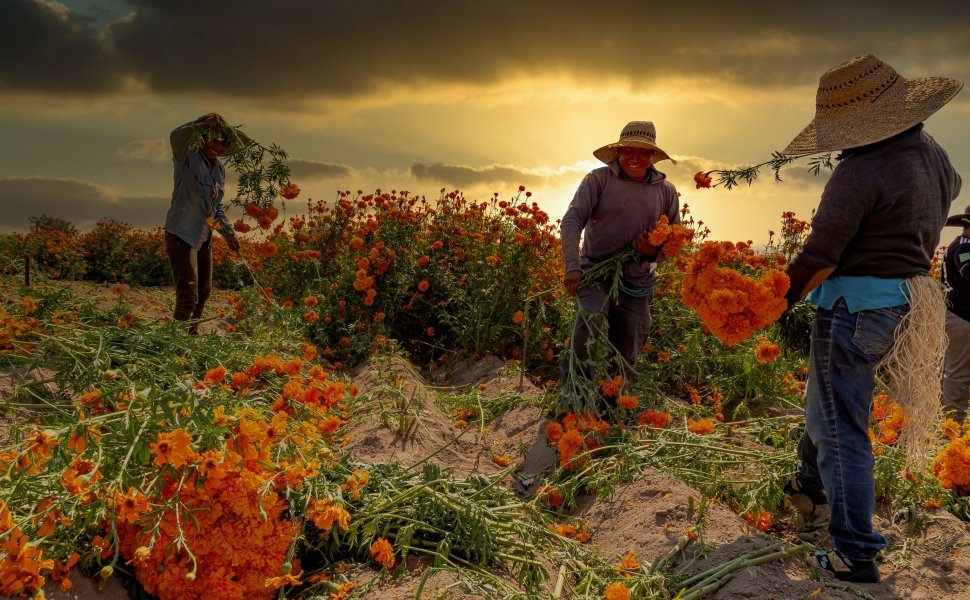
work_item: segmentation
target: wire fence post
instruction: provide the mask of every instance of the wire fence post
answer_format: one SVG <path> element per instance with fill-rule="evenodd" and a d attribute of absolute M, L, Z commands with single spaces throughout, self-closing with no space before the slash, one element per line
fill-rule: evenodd
<path fill-rule="evenodd" d="M 30 287 L 31 283 L 30 282 L 30 275 L 31 263 L 30 254 L 25 254 L 25 264 L 24 281 L 26 287 Z"/>

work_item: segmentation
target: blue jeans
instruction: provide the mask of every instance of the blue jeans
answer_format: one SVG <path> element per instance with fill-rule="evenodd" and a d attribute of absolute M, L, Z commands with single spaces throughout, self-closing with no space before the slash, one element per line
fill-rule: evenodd
<path fill-rule="evenodd" d="M 849 559 L 872 560 L 886 544 L 885 538 L 872 527 L 872 517 L 875 509 L 874 460 L 868 429 L 874 389 L 875 366 L 891 347 L 896 329 L 909 310 L 909 304 L 850 313 L 841 297 L 831 309 L 818 308 L 812 335 L 809 377 L 806 389 L 806 432 L 798 448 L 800 462 L 798 476 L 800 487 L 807 492 L 824 488 L 831 508 L 829 531 L 837 550 Z"/>

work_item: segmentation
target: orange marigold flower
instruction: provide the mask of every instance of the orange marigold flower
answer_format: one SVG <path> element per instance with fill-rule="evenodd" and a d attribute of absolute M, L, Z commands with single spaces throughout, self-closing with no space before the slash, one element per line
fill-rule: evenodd
<path fill-rule="evenodd" d="M 155 456 L 154 465 L 159 466 L 170 464 L 177 468 L 181 467 L 187 464 L 194 458 L 195 454 L 191 446 L 192 438 L 186 429 L 179 428 L 170 432 L 162 433 L 157 436 L 156 441 L 151 443 L 151 449 Z"/>
<path fill-rule="evenodd" d="M 701 171 L 698 171 L 694 176 L 695 186 L 696 184 L 696 189 L 706 188 L 710 188 L 713 180 L 708 174 Z"/>
<path fill-rule="evenodd" d="M 372 544 L 370 550 L 371 555 L 375 561 L 384 568 L 391 569 L 396 564 L 393 546 L 383 537 L 378 537 Z"/>
<path fill-rule="evenodd" d="M 35 300 L 30 296 L 23 296 L 21 300 L 21 304 L 23 311 L 25 315 L 30 314 L 36 311 L 38 306 Z"/>
<path fill-rule="evenodd" d="M 304 305 L 308 307 L 313 307 L 318 305 L 318 298 L 315 296 L 308 296 L 303 299 Z"/>
<path fill-rule="evenodd" d="M 667 215 L 661 215 L 652 230 L 648 234 L 648 242 L 652 245 L 658 247 L 663 245 L 672 231 Z"/>
<path fill-rule="evenodd" d="M 755 347 L 755 358 L 758 363 L 763 364 L 771 363 L 779 357 L 781 353 L 781 349 L 778 344 L 773 343 L 766 337 L 760 337 Z"/>
<path fill-rule="evenodd" d="M 524 313 L 520 310 L 515 312 L 512 318 L 513 323 L 518 324 L 520 324 L 524 318 Z"/>
<path fill-rule="evenodd" d="M 429 289 L 430 285 L 429 279 L 425 278 L 420 281 L 417 287 L 418 291 L 422 292 L 426 292 Z"/>
<path fill-rule="evenodd" d="M 511 457 L 507 454 L 502 454 L 500 455 L 493 455 L 492 460 L 495 464 L 503 468 L 508 466 L 511 462 Z"/>
<path fill-rule="evenodd" d="M 207 371 L 204 376 L 203 381 L 206 385 L 210 386 L 221 383 L 225 380 L 228 371 L 221 365 Z"/>
<path fill-rule="evenodd" d="M 335 525 L 344 531 L 348 530 L 351 517 L 348 511 L 341 506 L 328 499 L 316 499 L 308 506 L 306 514 L 308 519 L 319 529 L 324 532 L 330 532 Z"/>
<path fill-rule="evenodd" d="M 126 330 L 128 329 L 134 320 L 134 314 L 128 312 L 117 320 L 116 325 L 119 329 Z"/>
<path fill-rule="evenodd" d="M 556 422 L 551 422 L 547 424 L 545 432 L 547 437 L 549 441 L 553 443 L 557 443 L 563 435 L 564 431 L 563 427 L 560 423 Z"/>
<path fill-rule="evenodd" d="M 143 514 L 148 513 L 150 509 L 150 504 L 148 499 L 144 494 L 130 486 L 127 493 L 117 492 L 114 498 L 114 508 L 116 517 L 119 522 L 134 524 L 140 521 Z"/>
<path fill-rule="evenodd" d="M 640 414 L 638 421 L 639 425 L 645 425 L 656 428 L 666 428 L 672 421 L 673 417 L 670 413 L 663 411 L 658 411 L 650 409 L 652 410 L 647 410 Z"/>
<path fill-rule="evenodd" d="M 623 583 L 612 583 L 605 588 L 604 593 L 604 600 L 630 600 L 630 591 Z"/>
<path fill-rule="evenodd" d="M 766 532 L 772 527 L 772 514 L 767 511 L 758 511 L 756 514 L 748 510 L 744 517 L 747 523 L 751 526 L 756 527 L 759 531 Z"/>
<path fill-rule="evenodd" d="M 557 443 L 557 448 L 560 455 L 560 466 L 569 466 L 572 462 L 574 457 L 579 449 L 583 446 L 585 439 L 583 435 L 573 428 L 564 433 Z"/>
<path fill-rule="evenodd" d="M 712 418 L 706 418 L 698 419 L 688 418 L 688 430 L 694 434 L 703 435 L 714 431 L 716 425 Z"/>
<path fill-rule="evenodd" d="M 628 410 L 632 410 L 638 407 L 638 400 L 637 396 L 627 395 L 621 395 L 618 399 L 617 403 L 619 407 Z"/>
<path fill-rule="evenodd" d="M 296 198 L 299 194 L 301 190 L 295 183 L 289 183 L 281 187 L 280 191 L 280 195 L 287 200 L 291 200 Z"/>
<path fill-rule="evenodd" d="M 611 380 L 600 380 L 600 389 L 603 395 L 609 398 L 614 398 L 618 396 L 624 383 L 622 376 L 617 375 Z"/>
<path fill-rule="evenodd" d="M 621 557 L 620 566 L 620 570 L 631 571 L 640 571 L 641 565 L 636 559 L 634 551 L 630 550 Z"/>
<path fill-rule="evenodd" d="M 309 322 L 315 322 L 319 320 L 319 313 L 316 311 L 310 310 L 312 311 L 307 311 L 304 315 L 304 319 Z"/>
<path fill-rule="evenodd" d="M 251 226 L 239 219 L 233 223 L 233 227 L 234 231 L 241 233 L 246 233 L 251 231 Z"/>
<path fill-rule="evenodd" d="M 549 507 L 556 508 L 562 506 L 564 499 L 562 493 L 557 488 L 550 486 L 540 486 L 536 491 L 536 496 L 543 499 L 543 500 Z"/>
<path fill-rule="evenodd" d="M 253 247 L 254 252 L 259 256 L 263 258 L 269 258 L 276 255 L 277 251 L 277 246 L 272 242 L 268 240 L 255 244 Z"/>

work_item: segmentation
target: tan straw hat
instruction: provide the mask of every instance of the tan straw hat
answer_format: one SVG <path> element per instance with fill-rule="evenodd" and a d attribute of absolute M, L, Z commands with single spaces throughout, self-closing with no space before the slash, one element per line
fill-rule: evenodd
<path fill-rule="evenodd" d="M 867 54 L 833 67 L 821 76 L 817 93 L 815 118 L 788 146 L 783 153 L 789 155 L 842 150 L 882 141 L 906 130 L 923 121 L 943 106 L 959 92 L 963 85 L 961 80 L 942 77 L 907 79 L 901 76 L 890 66 L 871 54 Z"/>
<path fill-rule="evenodd" d="M 945 226 L 953 226 L 966 227 L 970 226 L 970 206 L 967 206 L 964 213 L 950 216 L 945 222 Z"/>
<path fill-rule="evenodd" d="M 634 121 L 627 124 L 620 133 L 619 141 L 601 147 L 593 152 L 594 156 L 602 162 L 609 164 L 618 156 L 618 149 L 623 147 L 651 149 L 655 151 L 651 164 L 664 160 L 671 160 L 672 163 L 677 164 L 668 154 L 656 145 L 656 131 L 653 123 L 646 121 Z"/>

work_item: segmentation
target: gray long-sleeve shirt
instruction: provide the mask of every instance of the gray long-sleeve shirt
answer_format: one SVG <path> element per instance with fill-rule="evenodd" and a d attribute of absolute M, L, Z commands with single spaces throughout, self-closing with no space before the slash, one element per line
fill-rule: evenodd
<path fill-rule="evenodd" d="M 953 168 L 945 151 L 925 132 L 920 124 L 890 139 L 846 152 L 824 189 L 818 210 L 812 221 L 812 234 L 800 253 L 787 268 L 793 290 L 801 291 L 818 270 L 835 267 L 832 276 L 873 276 L 883 278 L 905 278 L 928 271 L 952 202 L 961 190 L 961 178 Z"/>
<path fill-rule="evenodd" d="M 621 175 L 618 163 L 615 159 L 612 164 L 594 170 L 588 173 L 580 184 L 562 220 L 560 229 L 565 270 L 585 270 L 627 248 L 640 233 L 651 230 L 662 215 L 666 215 L 670 224 L 680 223 L 679 196 L 673 184 L 666 180 L 666 176 L 651 165 L 644 180 L 633 180 Z M 632 262 L 625 267 L 624 285 L 634 289 L 646 289 L 656 284 L 656 262 L 645 261 L 641 263 Z M 583 245 L 580 251 L 580 237 Z"/>

